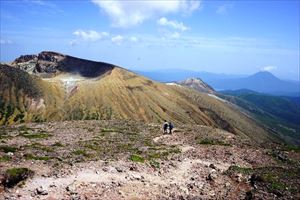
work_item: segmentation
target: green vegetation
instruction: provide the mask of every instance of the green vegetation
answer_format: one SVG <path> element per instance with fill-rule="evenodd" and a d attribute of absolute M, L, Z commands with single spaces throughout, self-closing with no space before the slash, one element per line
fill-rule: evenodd
<path fill-rule="evenodd" d="M 299 169 L 291 169 L 287 170 L 282 168 L 269 168 L 268 170 L 264 169 L 265 170 L 261 170 L 260 175 L 263 181 L 267 183 L 268 188 L 270 191 L 277 190 L 281 191 L 288 190 L 293 191 L 291 192 L 297 191 L 297 186 L 293 184 L 296 178 L 299 178 Z"/>
<path fill-rule="evenodd" d="M 149 162 L 152 167 L 155 168 L 160 168 L 160 163 L 154 160 L 150 160 L 150 162 Z"/>
<path fill-rule="evenodd" d="M 293 143 L 293 139 L 300 140 L 300 97 L 291 97 L 275 96 L 263 94 L 248 90 L 238 90 L 236 91 L 226 91 L 222 92 L 219 96 L 239 106 L 252 114 L 255 118 L 268 126 L 273 130 L 277 132 L 288 143 Z"/>
<path fill-rule="evenodd" d="M 132 155 L 131 155 L 129 159 L 134 162 L 139 162 L 144 163 L 145 161 L 145 160 L 142 156 L 134 154 Z"/>
<path fill-rule="evenodd" d="M 248 176 L 251 175 L 251 184 L 256 184 L 258 188 L 259 187 L 266 187 L 269 192 L 282 194 L 286 192 L 295 193 L 300 192 L 300 188 L 298 187 L 299 181 L 300 170 L 299 166 L 287 168 L 283 167 L 269 167 L 251 168 L 247 168 L 236 166 L 232 166 L 224 173 L 229 175 L 233 175 L 237 173 L 241 173 Z"/>
<path fill-rule="evenodd" d="M 6 155 L 2 156 L 0 156 L 0 162 L 6 162 L 11 160 L 11 157 L 10 157 Z"/>
<path fill-rule="evenodd" d="M 222 141 L 209 139 L 207 138 L 204 139 L 196 142 L 199 144 L 206 145 L 214 145 L 227 146 L 231 146 L 231 145 Z"/>
<path fill-rule="evenodd" d="M 298 153 L 300 152 L 300 146 L 288 145 L 284 147 L 284 150 L 289 151 L 299 152 Z"/>
<path fill-rule="evenodd" d="M 64 145 L 62 143 L 58 142 L 55 143 L 51 146 L 58 147 L 64 147 Z"/>
<path fill-rule="evenodd" d="M 79 155 L 88 156 L 87 152 L 85 150 L 77 149 L 79 150 L 74 150 L 72 153 L 75 155 Z"/>
<path fill-rule="evenodd" d="M 102 133 L 111 132 L 122 133 L 122 131 L 117 129 L 110 129 L 102 128 L 101 131 Z"/>
<path fill-rule="evenodd" d="M 17 148 L 16 147 L 8 146 L 0 146 L 0 151 L 2 151 L 6 153 L 11 152 L 16 152 L 17 150 Z"/>
<path fill-rule="evenodd" d="M 29 139 L 45 139 L 52 136 L 53 135 L 44 132 L 38 133 L 33 133 L 26 131 L 23 132 L 23 131 L 18 135 Z"/>
<path fill-rule="evenodd" d="M 30 148 L 41 150 L 47 152 L 52 152 L 54 151 L 52 147 L 47 146 L 37 142 L 33 143 L 29 145 L 23 146 L 30 149 L 32 149 Z"/>
<path fill-rule="evenodd" d="M 26 154 L 24 155 L 25 159 L 30 160 L 38 160 L 47 161 L 51 159 L 50 157 L 46 156 L 35 156 L 31 154 Z"/>
<path fill-rule="evenodd" d="M 249 174 L 253 173 L 254 170 L 251 168 L 247 168 L 234 165 L 232 166 L 230 166 L 228 170 L 228 171 L 240 173 L 247 174 Z"/>
<path fill-rule="evenodd" d="M 27 112 L 25 109 L 25 99 L 29 97 L 32 98 L 38 98 L 42 96 L 42 92 L 39 86 L 39 80 L 27 73 L 17 68 L 8 66 L 9 65 L 4 65 L 0 64 L 0 125 L 8 124 L 9 125 L 15 123 L 21 123 L 27 120 L 26 116 Z"/>
<path fill-rule="evenodd" d="M 4 176 L 5 176 L 5 180 L 4 185 L 7 187 L 12 187 L 16 185 L 20 182 L 32 176 L 34 173 L 33 171 L 27 168 L 11 168 L 6 170 Z"/>

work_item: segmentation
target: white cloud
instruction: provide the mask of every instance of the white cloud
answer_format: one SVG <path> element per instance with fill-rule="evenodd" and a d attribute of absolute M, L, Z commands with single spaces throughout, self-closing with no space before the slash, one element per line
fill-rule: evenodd
<path fill-rule="evenodd" d="M 263 67 L 259 70 L 264 71 L 269 71 L 269 72 L 277 69 L 277 66 L 267 66 Z"/>
<path fill-rule="evenodd" d="M 164 14 L 175 13 L 189 14 L 200 8 L 200 1 L 190 0 L 184 0 L 162 1 L 127 1 L 117 0 L 113 1 L 91 0 L 96 5 L 109 16 L 112 21 L 112 25 L 116 27 L 129 27 L 134 26 L 140 24 L 146 20 L 155 16 L 166 15 Z"/>
<path fill-rule="evenodd" d="M 124 37 L 120 35 L 118 35 L 111 38 L 111 40 L 112 42 L 118 45 L 121 45 L 124 39 Z"/>
<path fill-rule="evenodd" d="M 10 40 L 1 39 L 0 42 L 1 45 L 13 44 L 14 43 Z"/>
<path fill-rule="evenodd" d="M 218 6 L 216 10 L 216 13 L 222 15 L 227 15 L 229 11 L 229 10 L 233 8 L 233 4 L 223 4 L 225 5 Z"/>
<path fill-rule="evenodd" d="M 73 32 L 73 35 L 77 36 L 86 41 L 95 41 L 109 37 L 109 33 L 105 32 L 99 32 L 92 30 L 85 31 L 81 30 L 77 30 Z"/>
<path fill-rule="evenodd" d="M 163 26 L 165 26 L 180 30 L 181 31 L 185 31 L 189 28 L 185 26 L 182 22 L 178 22 L 174 20 L 168 20 L 167 18 L 163 17 L 161 18 L 156 22 L 160 25 Z"/>
<path fill-rule="evenodd" d="M 133 36 L 129 38 L 129 41 L 134 42 L 138 42 L 138 38 Z"/>

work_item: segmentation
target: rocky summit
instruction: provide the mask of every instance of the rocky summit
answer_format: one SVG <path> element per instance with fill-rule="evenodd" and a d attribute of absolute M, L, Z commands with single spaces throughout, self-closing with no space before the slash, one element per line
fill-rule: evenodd
<path fill-rule="evenodd" d="M 200 92 L 208 93 L 213 94 L 215 93 L 214 89 L 206 83 L 199 78 L 189 78 L 183 81 L 178 82 L 178 84 L 192 88 Z"/>

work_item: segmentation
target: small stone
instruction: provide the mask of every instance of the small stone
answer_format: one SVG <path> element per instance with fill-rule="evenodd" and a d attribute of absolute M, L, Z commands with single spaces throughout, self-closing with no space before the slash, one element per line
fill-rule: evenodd
<path fill-rule="evenodd" d="M 7 156 L 11 157 L 15 154 L 12 152 L 7 152 L 7 154 L 6 152 Z"/>
<path fill-rule="evenodd" d="M 118 171 L 116 172 L 121 172 L 119 173 L 123 172 L 123 169 L 121 167 L 116 167 L 114 168 Z"/>
<path fill-rule="evenodd" d="M 66 187 L 66 190 L 72 194 L 77 194 L 76 187 L 74 183 L 71 184 Z"/>
<path fill-rule="evenodd" d="M 142 178 L 142 176 L 138 174 L 133 174 L 132 176 L 132 180 L 141 180 Z"/>
<path fill-rule="evenodd" d="M 238 182 L 242 182 L 242 177 L 243 179 L 242 173 L 241 175 L 240 173 L 236 175 L 237 181 Z"/>
<path fill-rule="evenodd" d="M 48 186 L 52 188 L 54 187 L 58 187 L 54 184 L 56 183 L 53 183 Z"/>
<path fill-rule="evenodd" d="M 217 174 L 215 173 L 210 173 L 207 178 L 207 180 L 213 181 L 217 178 Z"/>
<path fill-rule="evenodd" d="M 48 191 L 42 186 L 41 186 L 37 188 L 36 189 L 36 193 L 40 195 L 48 195 Z"/>
<path fill-rule="evenodd" d="M 213 169 L 216 169 L 216 166 L 214 164 L 210 164 L 209 167 Z"/>
<path fill-rule="evenodd" d="M 104 167 L 101 169 L 105 172 L 109 171 L 108 170 L 108 167 Z M 97 173 L 97 172 L 96 171 L 96 173 Z"/>

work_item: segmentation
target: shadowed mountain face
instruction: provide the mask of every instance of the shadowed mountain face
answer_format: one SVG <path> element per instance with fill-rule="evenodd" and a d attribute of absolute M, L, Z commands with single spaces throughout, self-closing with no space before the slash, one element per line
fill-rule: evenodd
<path fill-rule="evenodd" d="M 200 93 L 195 90 L 178 85 L 167 85 L 153 81 L 119 67 L 104 63 L 85 60 L 51 52 L 43 52 L 38 55 L 23 56 L 15 60 L 11 66 L 1 66 L 0 71 L 0 84 L 0 124 L 12 124 L 21 122 L 38 121 L 84 120 L 95 119 L 127 119 L 146 122 L 161 122 L 166 119 L 178 124 L 198 124 L 223 129 L 246 138 L 250 138 L 258 142 L 278 140 L 266 131 L 262 126 L 230 104 L 212 94 Z M 36 96 L 29 95 L 28 91 L 38 91 Z M 21 81 L 26 78 L 26 85 Z M 19 78 L 13 78 L 17 73 Z"/>
<path fill-rule="evenodd" d="M 114 66 L 110 64 L 100 62 L 96 62 L 77 58 L 69 56 L 54 52 L 49 52 L 45 51 L 35 55 L 29 55 L 21 56 L 11 63 L 12 65 L 29 73 L 32 73 L 44 77 L 54 76 L 63 73 L 67 73 L 78 74 L 81 76 L 89 78 L 94 78 L 112 70 Z"/>

